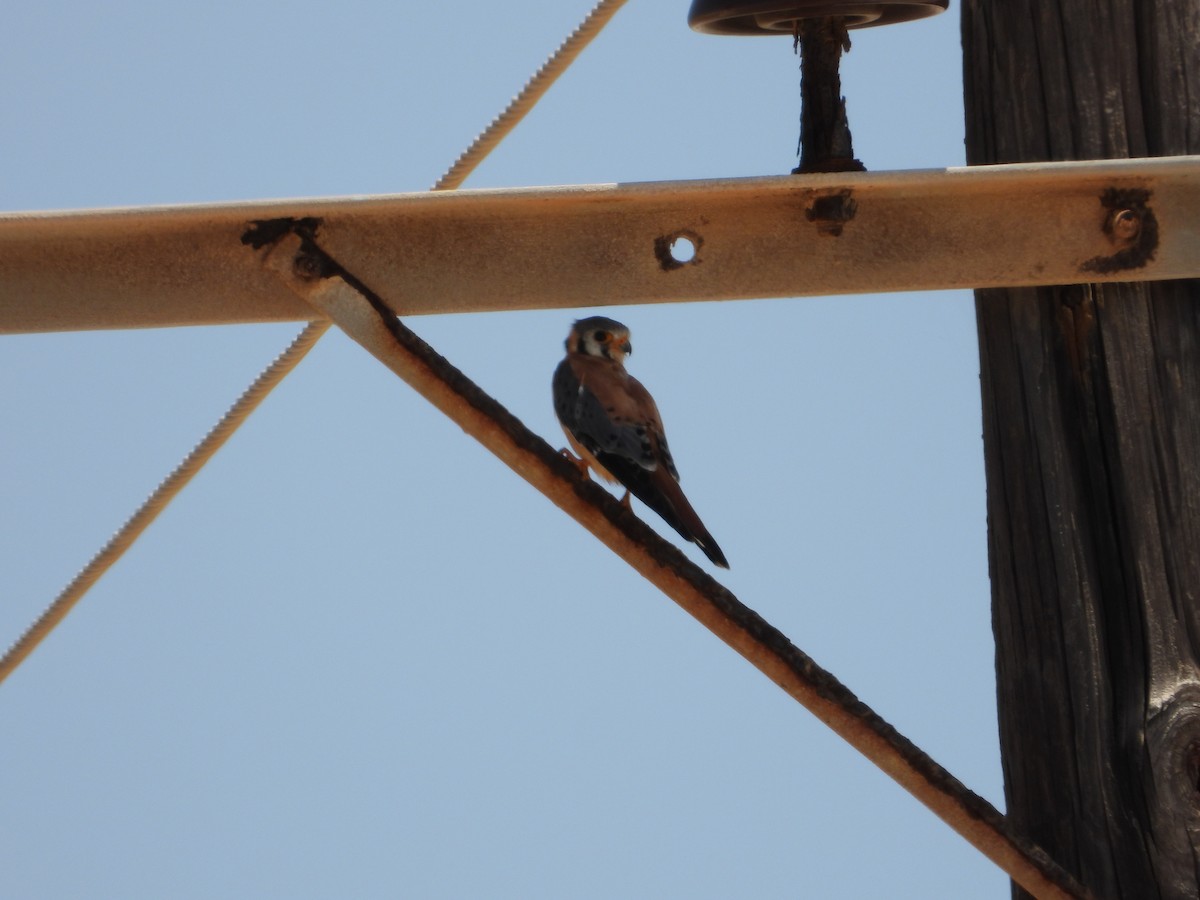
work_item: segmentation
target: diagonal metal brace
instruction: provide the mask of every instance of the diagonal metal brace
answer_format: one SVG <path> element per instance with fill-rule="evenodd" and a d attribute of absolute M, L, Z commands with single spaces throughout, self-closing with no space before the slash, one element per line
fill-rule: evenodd
<path fill-rule="evenodd" d="M 581 476 L 580 471 L 405 326 L 379 295 L 321 248 L 317 241 L 318 220 L 284 220 L 257 223 L 242 240 L 263 252 L 265 269 L 344 331 L 500 459 L 613 550 L 629 564 L 917 798 L 1028 891 L 1041 898 L 1086 897 L 1086 891 L 1040 849 L 1013 831 L 1006 818 L 893 728 L 788 639 L 597 485 Z"/>

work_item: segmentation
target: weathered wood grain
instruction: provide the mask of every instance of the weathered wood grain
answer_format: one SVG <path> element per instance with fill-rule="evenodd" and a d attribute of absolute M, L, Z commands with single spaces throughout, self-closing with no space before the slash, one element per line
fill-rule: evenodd
<path fill-rule="evenodd" d="M 1011 821 L 1100 897 L 1200 897 L 1200 284 L 1175 280 L 1153 284 L 1079 285 L 976 292 L 1001 740 L 1008 812 Z M 1189 0 L 963 0 L 963 36 L 968 160 L 971 164 L 1181 154 L 1200 152 L 1200 4 Z"/>

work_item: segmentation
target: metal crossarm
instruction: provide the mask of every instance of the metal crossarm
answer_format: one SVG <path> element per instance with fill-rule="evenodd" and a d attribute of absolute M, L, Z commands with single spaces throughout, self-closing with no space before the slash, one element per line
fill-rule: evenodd
<path fill-rule="evenodd" d="M 900 784 L 1031 893 L 1042 898 L 1085 897 L 1083 888 L 1036 846 L 1012 830 L 1005 817 L 900 734 L 778 631 L 623 506 L 437 353 L 395 317 L 383 299 L 318 246 L 315 237 L 316 220 L 260 222 L 243 240 L 265 252 L 265 269 L 320 314 L 327 317 L 517 473 L 613 550 L 648 580 Z"/>
<path fill-rule="evenodd" d="M 393 196 L 113 211 L 0 216 L 0 333 L 308 319 L 307 306 L 238 254 L 238 238 L 249 220 L 319 216 L 325 245 L 373 284 L 390 285 L 402 315 L 867 292 L 1200 277 L 1200 156 L 1159 159 L 1055 163 L 915 171 L 406 194 Z M 689 241 L 694 255 L 677 259 L 671 247 Z"/>

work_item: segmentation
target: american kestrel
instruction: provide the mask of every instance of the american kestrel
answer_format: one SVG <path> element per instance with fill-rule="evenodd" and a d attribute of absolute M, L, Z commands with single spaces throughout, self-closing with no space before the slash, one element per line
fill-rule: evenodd
<path fill-rule="evenodd" d="M 558 365 L 553 378 L 554 409 L 571 446 L 585 464 L 605 481 L 621 483 L 631 493 L 656 512 L 684 538 L 697 544 L 707 557 L 719 567 L 729 568 L 727 560 L 683 493 L 656 404 L 644 386 L 624 370 L 624 358 L 633 352 L 627 327 L 607 317 L 597 316 L 575 321 L 566 341 L 567 357 Z"/>

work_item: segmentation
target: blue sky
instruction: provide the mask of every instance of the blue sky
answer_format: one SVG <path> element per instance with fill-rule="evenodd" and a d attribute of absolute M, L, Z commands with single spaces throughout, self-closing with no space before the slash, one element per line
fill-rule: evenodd
<path fill-rule="evenodd" d="M 350 341 L 332 331 L 63 624 L 0 690 L 3 893 L 16 897 L 1003 897 L 1008 880 L 959 837 Z M 1003 807 L 996 728 L 974 313 L 968 292 L 637 306 L 608 310 L 633 330 L 632 372 L 656 394 L 686 490 L 733 565 L 719 579 L 979 794 Z M 52 1 L 9 9 L 0 78 L 4 117 L 0 209 L 15 211 L 401 192 L 427 189 L 586 12 L 590 2 L 415 4 L 88 4 Z M 277 325 L 12 336 L 0 338 L 0 641 L 15 639 L 300 327 Z M 687 2 L 632 0 L 466 188 L 775 175 L 795 166 L 799 79 L 789 40 L 699 36 L 686 27 Z M 855 35 L 842 71 L 857 154 L 874 171 L 963 164 L 958 12 Z M 548 385 L 569 325 L 586 310 L 422 317 L 408 324 L 536 431 L 558 445 Z"/>

